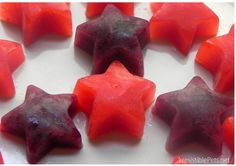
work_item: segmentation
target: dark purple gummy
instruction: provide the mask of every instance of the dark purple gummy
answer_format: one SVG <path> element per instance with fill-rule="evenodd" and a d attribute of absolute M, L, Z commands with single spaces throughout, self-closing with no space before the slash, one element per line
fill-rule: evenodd
<path fill-rule="evenodd" d="M 76 97 L 72 94 L 51 95 L 32 85 L 27 88 L 27 91 L 24 103 L 11 111 L 2 117 L 1 121 L 2 127 L 2 131 L 23 137 L 26 142 L 26 148 L 27 158 L 29 163 L 36 163 L 44 156 L 54 147 L 69 147 L 79 149 L 82 147 L 82 143 L 81 136 L 79 132 L 76 128 L 73 122 L 72 117 L 75 115 L 77 107 Z"/>
<path fill-rule="evenodd" d="M 117 60 L 124 64 L 128 70 L 135 75 L 144 76 L 143 61 L 143 57 L 142 50 L 149 41 L 149 25 L 148 21 L 140 18 L 127 16 L 121 13 L 115 6 L 111 5 L 107 5 L 103 12 L 101 16 L 97 18 L 84 23 L 78 26 L 76 32 L 75 41 L 75 45 L 93 56 L 93 68 L 92 73 L 94 74 L 101 73 L 105 72 L 108 67 L 112 62 L 112 61 Z"/>
<path fill-rule="evenodd" d="M 222 148 L 221 117 L 232 107 L 234 103 L 233 99 L 217 93 L 209 89 L 205 82 L 199 77 L 194 77 L 190 82 L 184 89 L 175 91 L 160 95 L 157 99 L 155 105 L 153 109 L 153 113 L 157 115 L 164 121 L 171 126 L 171 130 L 166 143 L 166 150 L 171 153 L 175 153 L 179 149 L 192 142 L 196 142 L 202 145 L 218 157 L 221 154 Z"/>

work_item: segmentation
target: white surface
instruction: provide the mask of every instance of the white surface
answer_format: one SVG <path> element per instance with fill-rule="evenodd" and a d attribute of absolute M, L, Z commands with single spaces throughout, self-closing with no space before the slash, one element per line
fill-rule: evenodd
<path fill-rule="evenodd" d="M 28 48 L 25 48 L 26 60 L 24 64 L 13 74 L 16 88 L 16 96 L 12 99 L 8 101 L 0 102 L 0 117 L 23 102 L 26 89 L 29 84 L 35 85 L 43 89 L 49 93 L 68 93 L 72 92 L 76 82 L 80 78 L 89 75 L 91 70 L 91 60 L 89 56 L 85 55 L 78 49 L 74 49 L 73 43 L 74 39 L 74 35 L 70 38 L 66 39 L 47 37 L 39 40 Z M 75 151 L 59 149 L 55 149 L 43 158 L 40 163 L 132 163 L 170 163 L 173 157 L 165 151 L 165 144 L 167 136 L 169 132 L 169 127 L 160 120 L 150 114 L 151 106 L 146 114 L 146 121 L 144 133 L 142 140 L 138 143 L 133 143 L 129 141 L 117 141 L 107 140 L 95 145 L 88 141 L 85 131 L 86 120 L 80 114 L 75 118 L 75 122 L 82 135 L 83 143 L 83 148 L 79 151 Z M 187 57 L 183 56 L 170 45 L 148 44 L 144 58 L 145 78 L 149 79 L 156 83 L 157 88 L 156 93 L 156 97 L 163 93 L 179 89 L 185 87 L 194 75 L 200 75 L 211 88 L 212 84 L 211 76 L 197 65 L 194 64 L 194 60 L 199 44 L 195 44 Z M 0 134 L 0 150 L 4 156 L 5 163 L 27 163 L 25 153 L 25 146 L 23 140 L 13 136 Z M 225 3 L 211 3 L 207 5 L 220 17 L 220 25 L 218 35 L 226 34 L 234 21 L 234 9 L 233 4 Z M 0 33 L 1 39 L 6 39 L 22 43 L 21 32 L 18 28 L 6 24 L 0 23 Z M 73 19 L 73 28 L 74 34 L 77 25 L 86 21 L 85 14 L 85 5 L 80 3 L 72 3 L 71 7 Z M 151 17 L 151 12 L 148 3 L 140 3 L 135 6 L 135 15 L 149 20 Z M 186 150 L 182 154 L 187 157 L 192 156 L 202 156 L 202 148 L 197 151 L 190 147 L 190 151 Z M 223 153 L 224 158 L 230 156 L 228 151 L 225 147 Z"/>

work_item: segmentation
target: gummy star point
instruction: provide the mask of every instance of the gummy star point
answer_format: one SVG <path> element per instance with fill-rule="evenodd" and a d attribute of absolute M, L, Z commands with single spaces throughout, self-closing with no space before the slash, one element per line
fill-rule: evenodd
<path fill-rule="evenodd" d="M 120 9 L 123 13 L 129 15 L 129 16 L 133 16 L 134 14 L 134 3 L 123 3 L 125 2 L 120 3 L 116 3 L 112 2 L 108 3 L 102 2 L 97 3 L 93 3 L 89 2 L 88 4 L 87 2 L 86 12 L 86 16 L 89 18 L 94 18 L 100 15 L 103 11 L 105 7 L 109 4 L 111 4 L 115 6 Z"/>
<path fill-rule="evenodd" d="M 18 44 L 18 43 L 5 40 L 0 40 L 0 53 L 1 51 L 0 58 L 0 98 L 3 99 L 8 99 L 14 96 L 15 94 L 15 88 L 14 83 L 12 77 L 12 73 L 23 63 L 25 59 L 24 55 L 23 50 L 20 44 Z"/>
<path fill-rule="evenodd" d="M 144 125 L 145 116 L 144 115 L 144 111 L 152 102 L 154 97 L 155 89 L 155 84 L 150 81 L 134 75 L 128 72 L 128 71 L 119 61 L 114 61 L 109 67 L 105 73 L 103 74 L 94 75 L 80 79 L 77 83 L 74 92 L 77 96 L 78 101 L 81 108 L 83 112 L 87 115 L 89 119 L 87 132 L 90 139 L 96 139 L 96 138 L 111 132 L 117 131 L 123 133 L 128 134 L 133 137 L 139 139 L 142 137 Z"/>
<path fill-rule="evenodd" d="M 195 59 L 195 61 L 201 65 L 205 68 L 213 75 L 215 84 L 214 87 L 215 91 L 216 91 L 220 93 L 227 93 L 231 91 L 233 92 L 234 90 L 234 25 L 233 25 L 230 30 L 228 34 L 221 36 L 209 39 L 209 40 L 202 42 Z"/>
<path fill-rule="evenodd" d="M 206 147 L 210 151 L 217 156 L 221 154 L 222 148 L 221 118 L 221 117 L 233 104 L 233 99 L 220 94 L 216 93 L 208 88 L 205 82 L 199 77 L 194 77 L 190 82 L 184 89 L 175 91 L 160 95 L 157 99 L 155 105 L 152 112 L 156 114 L 164 121 L 171 126 L 171 130 L 166 143 L 166 150 L 171 153 L 173 153 L 182 147 L 189 143 L 196 142 Z"/>
<path fill-rule="evenodd" d="M 86 52 L 93 55 L 93 68 L 92 73 L 97 74 L 105 72 L 109 65 L 115 60 L 121 61 L 131 73 L 136 75 L 143 76 L 144 72 L 143 65 L 143 59 L 142 48 L 148 43 L 149 39 L 148 21 L 144 20 L 140 18 L 132 17 L 122 14 L 115 6 L 111 5 L 107 5 L 103 12 L 101 16 L 95 19 L 89 21 L 82 24 L 77 27 L 75 41 L 75 45 Z"/>
<path fill-rule="evenodd" d="M 1 118 L 2 131 L 23 137 L 26 141 L 26 152 L 29 163 L 36 163 L 54 147 L 66 147 L 81 148 L 82 146 L 80 133 L 76 128 L 73 122 L 71 114 L 77 109 L 76 98 L 74 95 L 67 94 L 53 95 L 48 94 L 40 89 L 34 86 L 29 86 L 26 93 L 25 102 L 8 113 Z"/>
<path fill-rule="evenodd" d="M 213 36 L 217 34 L 218 29 L 219 19 L 214 12 L 209 9 L 204 3 L 152 3 L 151 8 L 154 14 L 150 21 L 150 37 L 152 41 L 167 41 L 171 43 L 181 52 L 185 55 L 187 55 L 193 44 L 195 39 L 208 38 Z"/>
<path fill-rule="evenodd" d="M 37 40 L 42 36 L 48 34 L 54 34 L 63 36 L 68 37 L 72 35 L 72 24 L 70 8 L 67 3 L 0 3 L 0 20 L 13 24 L 22 28 L 23 34 L 23 40 L 25 45 L 30 45 Z"/>

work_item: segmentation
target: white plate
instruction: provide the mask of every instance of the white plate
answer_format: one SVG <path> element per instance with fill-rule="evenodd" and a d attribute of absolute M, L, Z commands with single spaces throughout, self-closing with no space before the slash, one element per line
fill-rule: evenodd
<path fill-rule="evenodd" d="M 65 39 L 46 37 L 35 42 L 31 47 L 25 48 L 26 60 L 24 64 L 13 74 L 16 88 L 16 94 L 14 98 L 8 101 L 0 102 L 0 117 L 23 102 L 26 89 L 29 84 L 35 85 L 43 89 L 49 93 L 68 93 L 72 92 L 76 82 L 80 78 L 89 75 L 91 70 L 91 60 L 89 56 L 85 55 L 78 49 L 74 49 L 74 34 L 71 38 Z M 75 151 L 59 149 L 55 149 L 43 158 L 40 163 L 127 163 L 170 163 L 173 157 L 165 151 L 165 145 L 166 139 L 169 132 L 169 127 L 159 119 L 154 117 L 150 114 L 151 106 L 146 114 L 146 121 L 144 133 L 142 140 L 136 144 L 129 141 L 121 141 L 107 140 L 95 145 L 90 143 L 85 132 L 86 119 L 80 114 L 75 118 L 75 122 L 82 135 L 83 143 L 83 148 L 79 151 Z M 210 87 L 212 87 L 212 80 L 210 75 L 204 70 L 194 63 L 194 58 L 199 47 L 199 43 L 194 45 L 187 58 L 183 56 L 170 45 L 149 44 L 144 57 L 145 77 L 155 82 L 157 87 L 156 96 L 163 93 L 179 89 L 185 87 L 194 75 L 199 75 L 205 80 Z M 27 163 L 26 158 L 24 141 L 14 136 L 0 134 L 0 149 L 6 163 Z M 228 32 L 234 20 L 234 8 L 233 3 L 209 3 L 208 6 L 220 17 L 220 22 L 218 36 Z M 1 39 L 5 39 L 15 41 L 22 43 L 22 34 L 19 28 L 6 24 L 0 23 L 0 33 Z M 73 30 L 75 35 L 76 26 L 86 21 L 85 12 L 85 4 L 77 3 L 72 3 L 71 7 L 73 19 Z M 135 7 L 135 16 L 141 17 L 149 20 L 152 16 L 148 3 L 138 3 Z M 186 157 L 202 157 L 206 152 L 203 148 L 193 145 L 181 154 Z M 226 162 L 230 154 L 224 145 L 222 158 L 221 162 Z M 207 158 L 202 158 L 202 160 L 207 160 Z"/>

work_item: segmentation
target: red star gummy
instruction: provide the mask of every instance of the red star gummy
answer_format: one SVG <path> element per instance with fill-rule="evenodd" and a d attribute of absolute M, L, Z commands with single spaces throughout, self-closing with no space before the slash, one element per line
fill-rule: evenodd
<path fill-rule="evenodd" d="M 29 45 L 36 41 L 42 36 L 48 34 L 62 35 L 63 36 L 68 37 L 72 35 L 72 23 L 70 7 L 67 3 L 0 3 L 0 20 L 4 21 L 8 23 L 13 24 L 21 28 L 23 32 L 23 39 L 25 45 Z"/>
<path fill-rule="evenodd" d="M 145 109 L 147 109 L 153 101 L 155 92 L 155 84 L 152 82 L 141 77 L 129 73 L 127 69 L 118 61 L 114 61 L 107 70 L 104 74 L 99 74 L 86 77 L 78 80 L 74 92 L 77 96 L 78 101 L 82 111 L 87 115 L 89 119 L 88 123 L 87 130 L 88 137 L 92 140 L 97 138 L 103 135 L 113 132 L 118 132 L 127 134 L 136 139 L 140 139 L 142 137 L 143 133 L 145 117 Z"/>
<path fill-rule="evenodd" d="M 0 153 L 0 164 L 4 164 L 3 158 L 1 152 Z"/>
<path fill-rule="evenodd" d="M 109 65 L 115 60 L 122 62 L 131 73 L 136 75 L 143 76 L 144 72 L 143 65 L 143 59 L 142 48 L 147 44 L 149 40 L 148 21 L 144 20 L 140 18 L 132 17 L 122 14 L 115 6 L 111 5 L 107 5 L 103 12 L 101 16 L 95 19 L 89 21 L 82 24 L 77 27 L 75 41 L 75 45 L 89 54 L 93 55 L 93 67 L 92 74 L 99 74 L 105 72 Z"/>
<path fill-rule="evenodd" d="M 12 73 L 23 63 L 25 59 L 24 55 L 23 50 L 20 44 L 18 44 L 18 43 L 5 40 L 0 40 L 0 98 L 3 99 L 8 99 L 14 96 L 15 94 L 15 88 L 14 83 L 12 77 Z"/>
<path fill-rule="evenodd" d="M 24 138 L 26 142 L 26 151 L 28 162 L 32 164 L 36 163 L 54 147 L 68 147 L 80 149 L 82 147 L 81 136 L 79 132 L 76 128 L 73 122 L 72 117 L 75 115 L 77 108 L 76 96 L 72 94 L 67 94 L 51 95 L 36 87 L 31 85 L 27 88 L 26 97 L 24 103 L 14 109 L 2 117 L 1 121 L 2 127 L 2 131 L 16 135 Z"/>
<path fill-rule="evenodd" d="M 229 117 L 225 119 L 223 125 L 222 124 L 223 139 L 226 144 L 233 154 L 234 152 L 234 117 Z"/>
<path fill-rule="evenodd" d="M 166 143 L 166 150 L 170 153 L 175 153 L 178 149 L 182 148 L 187 144 L 195 142 L 203 146 L 217 156 L 221 155 L 222 149 L 222 143 L 223 141 L 221 129 L 221 117 L 234 103 L 233 99 L 223 95 L 216 93 L 208 88 L 206 84 L 200 77 L 196 76 L 190 82 L 184 89 L 175 91 L 160 95 L 157 99 L 155 105 L 153 109 L 153 113 L 157 115 L 161 119 L 171 126 L 171 130 Z"/>
<path fill-rule="evenodd" d="M 219 19 L 217 15 L 209 8 L 203 3 L 151 3 L 151 7 L 154 14 L 150 21 L 150 37 L 151 41 L 162 41 L 169 42 L 175 46 L 177 50 L 179 50 L 182 54 L 187 55 L 193 44 L 196 39 L 207 38 L 211 37 L 217 34 L 219 23 Z"/>
<path fill-rule="evenodd" d="M 132 16 L 134 15 L 134 3 L 109 3 L 102 2 L 98 3 L 87 3 L 86 14 L 87 17 L 89 18 L 93 18 L 97 17 L 101 15 L 105 7 L 109 4 L 111 4 L 115 6 L 123 13 L 127 15 Z"/>
<path fill-rule="evenodd" d="M 180 156 L 176 156 L 176 158 L 175 156 L 172 162 L 172 164 L 189 164 L 185 159 Z"/>
<path fill-rule="evenodd" d="M 196 57 L 195 61 L 205 68 L 207 70 L 213 75 L 215 84 L 214 83 L 214 87 L 215 91 L 222 93 L 233 92 L 234 90 L 234 26 L 232 26 L 229 33 L 225 35 L 214 38 L 212 38 L 206 41 L 202 42 L 197 54 Z"/>

